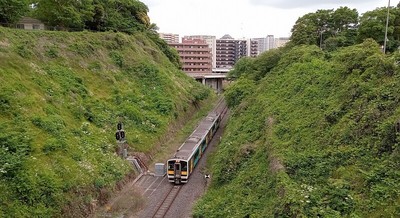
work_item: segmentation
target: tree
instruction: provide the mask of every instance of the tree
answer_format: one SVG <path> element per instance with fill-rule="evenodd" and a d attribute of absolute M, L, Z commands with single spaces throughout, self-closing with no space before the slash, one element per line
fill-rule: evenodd
<path fill-rule="evenodd" d="M 372 11 L 366 12 L 360 19 L 360 23 L 358 35 L 357 40 L 360 42 L 368 38 L 373 38 L 379 45 L 383 46 L 384 42 L 386 26 L 387 13 L 388 7 L 381 7 L 383 8 L 378 8 Z M 395 7 L 391 7 L 389 11 L 389 20 L 387 32 L 387 51 L 395 51 L 400 45 L 400 4 Z"/>
<path fill-rule="evenodd" d="M 384 45 L 386 19 L 387 17 L 387 8 L 382 7 L 376 9 L 372 11 L 367 12 L 361 16 L 358 31 L 358 36 L 357 38 L 358 42 L 362 42 L 364 40 L 368 38 L 372 38 L 381 45 Z M 388 31 L 388 38 L 390 42 L 392 39 L 393 31 L 394 31 L 393 27 L 395 16 L 392 9 L 392 12 L 390 13 Z"/>
<path fill-rule="evenodd" d="M 355 41 L 356 31 L 356 26 L 358 22 L 358 13 L 356 9 L 351 9 L 347 7 L 341 7 L 336 10 L 319 10 L 314 13 L 309 13 L 298 19 L 292 29 L 291 43 L 295 45 L 305 44 L 312 45 L 317 45 L 321 47 L 325 47 L 325 40 L 331 40 L 327 42 L 335 42 L 330 44 L 330 46 L 335 45 L 334 47 L 353 45 Z M 331 39 L 333 37 L 339 39 Z"/>
<path fill-rule="evenodd" d="M 238 78 L 246 75 L 250 77 L 254 77 L 257 73 L 256 72 L 255 73 L 256 69 L 254 66 L 254 60 L 256 59 L 249 57 L 243 57 L 237 61 L 233 70 L 229 71 L 228 76 L 232 78 Z"/>
<path fill-rule="evenodd" d="M 0 25 L 6 25 L 15 23 L 17 21 L 29 11 L 29 6 L 27 0 L 1 0 L 0 3 Z"/>
<path fill-rule="evenodd" d="M 38 0 L 35 5 L 34 16 L 50 26 L 55 27 L 62 29 L 73 30 L 82 30 L 85 26 L 85 22 L 92 19 L 93 15 L 93 0 L 82 0 L 78 1 L 74 0 L 65 0 L 61 1 L 55 0 Z"/>
<path fill-rule="evenodd" d="M 341 7 L 336 10 L 335 10 L 331 16 L 332 18 L 332 28 L 334 32 L 339 33 L 344 32 L 349 30 L 353 30 L 355 29 L 357 24 L 358 24 L 358 13 L 356 9 L 351 9 L 347 7 Z"/>
<path fill-rule="evenodd" d="M 151 23 L 148 28 L 149 31 L 156 34 L 159 29 L 159 28 L 155 23 Z"/>
<path fill-rule="evenodd" d="M 62 1 L 56 0 L 36 0 L 34 3 L 35 7 L 33 15 L 51 27 L 68 30 L 79 30 L 88 29 L 96 31 L 119 31 L 129 33 L 148 30 L 154 32 L 157 28 L 156 26 L 151 24 L 150 19 L 147 14 L 148 12 L 148 7 L 143 3 L 137 0 L 66 0 Z"/>
<path fill-rule="evenodd" d="M 151 26 L 150 19 L 147 14 L 148 12 L 148 7 L 143 3 L 139 1 L 135 0 L 93 0 L 93 14 L 92 18 L 86 22 L 86 27 L 93 30 L 100 31 L 107 31 L 109 30 L 126 32 L 130 33 L 139 30 L 143 30 L 150 29 L 154 26 Z"/>
<path fill-rule="evenodd" d="M 316 44 L 318 40 L 318 27 L 316 23 L 317 18 L 315 14 L 316 13 L 308 13 L 298 19 L 292 29 L 292 33 L 290 42 L 296 45 L 307 44 L 307 45 L 312 44 Z"/>

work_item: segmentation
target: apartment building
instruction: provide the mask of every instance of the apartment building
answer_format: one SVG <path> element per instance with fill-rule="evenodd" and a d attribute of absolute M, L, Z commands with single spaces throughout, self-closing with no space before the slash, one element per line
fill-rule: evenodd
<path fill-rule="evenodd" d="M 200 39 L 205 40 L 211 50 L 212 56 L 212 68 L 216 68 L 216 38 L 215 36 L 207 35 L 188 35 L 190 36 L 185 36 L 182 38 L 189 39 Z"/>
<path fill-rule="evenodd" d="M 160 38 L 163 39 L 168 43 L 179 43 L 179 34 L 167 33 L 159 33 Z"/>
<path fill-rule="evenodd" d="M 260 54 L 258 49 L 259 45 L 258 47 L 258 41 L 250 39 L 247 40 L 248 46 L 246 47 L 250 48 L 248 50 L 248 54 L 247 56 L 251 57 L 255 57 L 259 55 Z"/>
<path fill-rule="evenodd" d="M 205 40 L 192 38 L 182 38 L 182 43 L 169 43 L 169 45 L 175 48 L 178 52 L 181 59 L 182 65 L 182 70 L 189 74 L 202 73 L 212 73 L 212 56 L 211 49 L 208 45 Z"/>
<path fill-rule="evenodd" d="M 275 48 L 276 46 L 274 35 L 267 35 L 266 37 L 262 38 L 254 38 L 251 40 L 259 42 L 258 43 L 258 54 L 260 54 L 271 49 Z"/>
<path fill-rule="evenodd" d="M 237 61 L 241 58 L 247 56 L 256 56 L 257 54 L 256 48 L 257 42 L 252 42 L 251 40 L 243 39 L 234 39 L 229 35 L 225 35 L 221 38 L 216 40 L 216 68 L 224 68 L 228 69 L 232 68 Z"/>

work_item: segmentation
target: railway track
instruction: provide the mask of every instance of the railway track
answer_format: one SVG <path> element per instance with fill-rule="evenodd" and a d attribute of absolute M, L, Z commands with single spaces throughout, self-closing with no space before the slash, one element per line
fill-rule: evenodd
<path fill-rule="evenodd" d="M 160 218 L 165 217 L 171 206 L 177 197 L 182 187 L 181 185 L 173 185 L 175 186 L 171 186 L 171 188 L 167 194 L 162 201 L 158 204 L 157 205 L 157 209 L 154 213 L 152 217 L 155 218 Z M 214 107 L 214 112 L 221 114 L 221 118 L 223 118 L 226 114 L 228 110 L 228 108 L 224 99 L 225 98 L 220 98 L 216 105 L 216 107 Z"/>
<path fill-rule="evenodd" d="M 220 113 L 221 114 L 221 118 L 222 118 L 226 115 L 228 108 L 224 99 L 225 98 L 220 98 L 218 102 L 217 101 L 217 105 L 214 110 L 216 113 Z"/>
<path fill-rule="evenodd" d="M 176 198 L 182 186 L 180 186 L 174 185 L 168 193 L 164 199 L 159 206 L 158 206 L 156 211 L 152 217 L 155 218 L 161 218 L 165 216 L 169 209 L 172 204 Z"/>

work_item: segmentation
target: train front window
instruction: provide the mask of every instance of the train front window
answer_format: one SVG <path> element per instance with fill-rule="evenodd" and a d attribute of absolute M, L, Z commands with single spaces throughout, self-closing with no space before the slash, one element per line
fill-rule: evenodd
<path fill-rule="evenodd" d="M 182 171 L 187 171 L 188 166 L 187 168 L 187 162 L 181 162 L 182 167 Z"/>
<path fill-rule="evenodd" d="M 168 164 L 168 170 L 174 170 L 174 167 L 175 161 L 169 161 Z"/>
<path fill-rule="evenodd" d="M 181 165 L 178 163 L 176 163 L 175 166 L 175 170 L 180 171 L 181 170 L 180 167 Z"/>

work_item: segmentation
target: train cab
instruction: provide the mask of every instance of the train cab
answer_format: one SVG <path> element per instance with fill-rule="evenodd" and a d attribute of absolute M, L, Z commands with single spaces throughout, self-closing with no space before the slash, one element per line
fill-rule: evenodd
<path fill-rule="evenodd" d="M 172 182 L 176 184 L 187 183 L 188 175 L 188 165 L 186 161 L 177 159 L 170 159 L 169 161 L 168 159 L 167 173 L 169 182 Z"/>

